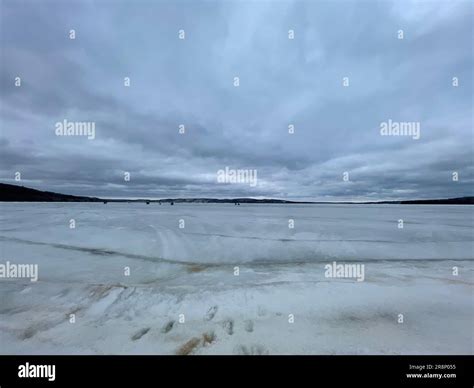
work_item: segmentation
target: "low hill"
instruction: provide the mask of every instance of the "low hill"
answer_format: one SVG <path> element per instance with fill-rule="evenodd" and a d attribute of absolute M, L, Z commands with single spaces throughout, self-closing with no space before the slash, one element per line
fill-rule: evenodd
<path fill-rule="evenodd" d="M 45 191 L 42 191 L 21 186 L 0 183 L 0 201 L 9 202 L 15 201 L 18 202 L 98 202 L 103 200 L 98 198 L 68 195 Z"/>

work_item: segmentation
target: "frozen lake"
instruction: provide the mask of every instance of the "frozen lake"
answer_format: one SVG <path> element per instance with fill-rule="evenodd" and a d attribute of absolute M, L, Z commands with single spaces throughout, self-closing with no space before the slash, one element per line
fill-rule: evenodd
<path fill-rule="evenodd" d="M 141 354 L 408 354 L 472 354 L 474 247 L 474 206 L 388 205 L 256 205 L 198 204 L 82 203 L 1 203 L 0 208 L 0 262 L 38 264 L 38 282 L 27 279 L 0 279 L 0 354 L 58 353 Z M 365 280 L 360 282 L 354 279 L 325 277 L 325 264 L 336 263 L 359 263 L 365 266 Z"/>

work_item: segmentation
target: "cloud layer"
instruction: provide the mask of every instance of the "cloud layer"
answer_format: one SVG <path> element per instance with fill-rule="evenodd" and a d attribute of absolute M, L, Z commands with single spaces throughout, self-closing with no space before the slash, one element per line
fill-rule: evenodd
<path fill-rule="evenodd" d="M 15 183 L 14 172 L 21 172 L 22 185 L 70 194 L 124 197 L 226 197 L 247 196 L 310 200 L 358 200 L 451 197 L 473 195 L 473 92 L 472 3 L 463 1 L 429 2 L 396 1 L 368 2 L 241 1 L 115 2 L 103 1 L 47 2 L 2 0 L 1 8 L 1 103 L 0 176 L 3 182 Z M 80 136 L 55 136 L 55 123 L 62 120 L 95 122 L 96 134 L 94 141 Z M 217 183 L 216 172 L 225 168 L 258 170 L 258 185 Z M 417 140 L 407 136 L 380 136 L 380 124 L 389 120 L 420 123 L 421 137 Z M 186 39 L 179 39 L 178 30 L 184 30 Z M 21 87 L 15 86 L 15 77 L 21 77 Z M 130 87 L 124 86 L 124 77 L 130 77 Z M 185 125 L 185 134 L 178 133 L 179 125 Z M 75 29 L 76 39 L 70 39 L 70 29 Z M 124 172 L 130 172 L 130 181 L 124 181 Z M 453 171 L 458 173 L 459 181 L 452 181 Z M 288 133 L 288 125 L 294 125 L 294 134 Z M 234 87 L 234 77 L 239 77 L 239 87 Z M 289 39 L 288 30 L 294 30 L 294 39 Z M 453 76 L 460 84 L 453 87 Z M 350 180 L 342 179 L 346 171 Z"/>

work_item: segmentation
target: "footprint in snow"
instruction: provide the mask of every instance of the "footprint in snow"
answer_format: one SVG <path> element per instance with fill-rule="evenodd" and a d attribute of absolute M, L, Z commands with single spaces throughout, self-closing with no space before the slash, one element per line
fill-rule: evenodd
<path fill-rule="evenodd" d="M 247 321 L 244 321 L 244 327 L 247 332 L 253 332 L 254 328 L 254 326 L 253 321 L 249 320 L 245 320 Z"/>
<path fill-rule="evenodd" d="M 218 310 L 218 306 L 217 305 L 210 307 L 206 314 L 204 318 L 207 321 L 209 321 L 213 319 L 216 314 Z"/>
<path fill-rule="evenodd" d="M 161 332 L 166 334 L 167 333 L 173 328 L 175 322 L 174 320 L 170 320 L 162 327 Z"/>
<path fill-rule="evenodd" d="M 135 333 L 132 337 L 131 336 L 132 341 L 136 341 L 143 337 L 146 333 L 147 334 L 150 329 L 149 326 L 148 328 L 144 328 Z"/>
<path fill-rule="evenodd" d="M 228 319 L 223 322 L 223 327 L 227 334 L 232 335 L 233 335 L 234 323 L 234 322 L 232 319 Z"/>

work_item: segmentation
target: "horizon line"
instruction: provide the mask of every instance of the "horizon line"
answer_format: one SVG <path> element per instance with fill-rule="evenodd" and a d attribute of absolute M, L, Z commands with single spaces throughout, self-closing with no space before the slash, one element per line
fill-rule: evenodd
<path fill-rule="evenodd" d="M 469 196 L 438 198 L 434 198 L 398 199 L 387 199 L 365 200 L 340 200 L 342 201 L 332 200 L 327 201 L 321 200 L 299 200 L 268 197 L 254 197 L 250 196 L 232 197 L 207 197 L 203 196 L 199 197 L 119 197 L 101 197 L 85 195 L 65 194 L 53 191 L 41 190 L 21 185 L 0 182 L 0 185 L 8 185 L 13 187 L 22 188 L 29 190 L 37 191 L 43 193 L 49 193 L 62 196 L 67 196 L 86 199 L 91 199 L 101 201 L 168 201 L 191 200 L 204 200 L 227 201 L 249 200 L 260 201 L 276 201 L 306 204 L 316 203 L 321 204 L 346 204 L 350 203 L 357 204 L 366 204 L 406 202 L 423 201 L 441 201 L 465 199 L 469 199 L 474 198 L 474 195 Z M 4 200 L 0 198 L 0 202 L 8 202 Z M 34 202 L 32 201 L 18 201 L 21 202 Z"/>

